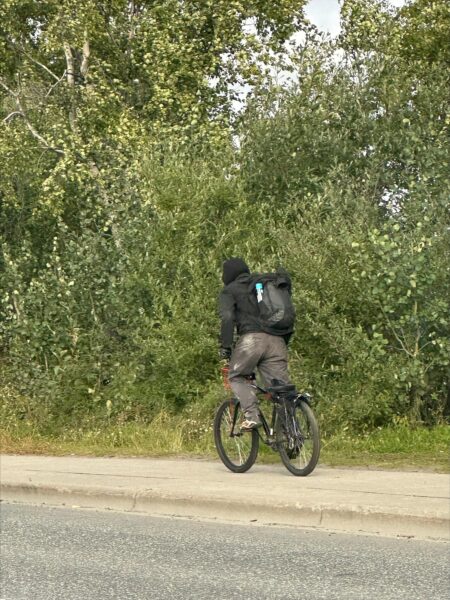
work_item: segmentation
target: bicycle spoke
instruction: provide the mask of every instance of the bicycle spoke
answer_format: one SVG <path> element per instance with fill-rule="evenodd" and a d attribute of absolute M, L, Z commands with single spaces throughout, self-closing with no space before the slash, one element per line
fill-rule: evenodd
<path fill-rule="evenodd" d="M 237 448 L 239 456 L 239 464 L 242 465 L 243 463 L 242 454 L 241 449 L 239 444 L 237 444 Z"/>

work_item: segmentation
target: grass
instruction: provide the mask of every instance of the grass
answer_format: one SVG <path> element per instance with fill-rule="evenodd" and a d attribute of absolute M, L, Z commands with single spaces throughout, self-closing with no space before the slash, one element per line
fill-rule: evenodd
<path fill-rule="evenodd" d="M 64 431 L 57 434 L 42 434 L 23 423 L 0 431 L 0 448 L 3 453 L 65 455 L 72 454 L 88 456 L 184 456 L 210 458 L 216 458 L 211 421 L 196 415 L 175 417 L 162 411 L 150 424 L 128 423 L 85 431 L 78 429 Z M 383 428 L 361 435 L 352 435 L 347 430 L 337 435 L 322 438 L 321 463 L 332 466 L 419 470 L 423 469 L 450 473 L 449 453 L 450 443 L 450 427 L 443 425 L 432 428 L 412 427 L 403 424 L 394 427 Z M 277 460 L 277 455 L 263 447 L 258 460 L 266 462 Z"/>
<path fill-rule="evenodd" d="M 214 448 L 212 426 L 197 419 L 176 417 L 165 412 L 162 412 L 148 424 L 126 423 L 122 425 L 115 424 L 91 430 L 69 429 L 57 434 L 42 434 L 35 430 L 27 430 L 27 426 L 21 426 L 14 429 L 0 430 L 0 448 L 3 453 L 62 454 L 73 454 L 97 456 L 163 456 L 186 455 L 213 456 Z"/>
<path fill-rule="evenodd" d="M 450 427 L 445 425 L 437 426 L 433 428 L 418 427 L 412 428 L 405 425 L 400 425 L 395 427 L 383 428 L 359 436 L 351 435 L 346 432 L 323 440 L 322 445 L 322 462 L 334 466 L 354 466 L 378 468 L 409 469 L 424 469 L 442 472 L 450 472 L 449 452 L 450 448 Z"/>

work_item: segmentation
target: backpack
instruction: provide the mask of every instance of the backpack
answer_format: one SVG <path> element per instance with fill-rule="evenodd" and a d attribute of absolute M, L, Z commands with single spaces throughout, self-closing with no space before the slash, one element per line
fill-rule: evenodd
<path fill-rule="evenodd" d="M 268 333 L 282 335 L 293 332 L 295 320 L 295 309 L 291 298 L 290 279 L 281 273 L 277 273 L 259 274 L 255 275 L 251 282 L 249 290 L 254 302 L 256 300 L 259 311 L 259 317 L 262 329 Z"/>

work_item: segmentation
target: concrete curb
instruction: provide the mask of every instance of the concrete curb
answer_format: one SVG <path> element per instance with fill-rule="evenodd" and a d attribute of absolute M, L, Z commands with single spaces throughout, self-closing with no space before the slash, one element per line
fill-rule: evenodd
<path fill-rule="evenodd" d="M 141 513 L 156 516 L 167 516 L 205 520 L 214 520 L 261 525 L 274 525 L 318 529 L 326 531 L 373 534 L 392 537 L 408 537 L 420 539 L 450 541 L 450 520 L 442 517 L 431 515 L 422 516 L 370 510 L 362 506 L 342 507 L 326 505 L 311 507 L 298 503 L 294 506 L 287 504 L 273 504 L 248 502 L 244 505 L 238 500 L 203 497 L 199 495 L 193 496 L 172 495 L 151 490 L 132 491 L 106 487 L 54 486 L 38 484 L 2 484 L 1 501 L 44 505 L 102 509 Z"/>

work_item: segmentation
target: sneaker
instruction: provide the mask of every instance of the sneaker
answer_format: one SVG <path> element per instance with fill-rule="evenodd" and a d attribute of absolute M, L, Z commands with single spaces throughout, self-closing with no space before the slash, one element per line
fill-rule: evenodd
<path fill-rule="evenodd" d="M 241 426 L 241 430 L 246 431 L 250 431 L 260 426 L 262 424 L 259 422 L 255 421 L 251 419 L 246 419 L 242 422 Z"/>

